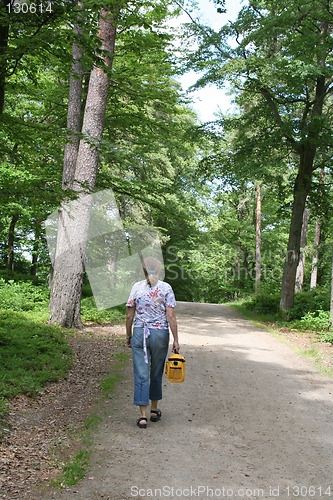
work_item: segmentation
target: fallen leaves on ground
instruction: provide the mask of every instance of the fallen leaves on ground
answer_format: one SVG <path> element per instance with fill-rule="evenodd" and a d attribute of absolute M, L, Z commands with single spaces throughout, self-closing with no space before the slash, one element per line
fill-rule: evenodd
<path fill-rule="evenodd" d="M 34 397 L 20 396 L 11 401 L 5 423 L 4 437 L 0 446 L 0 499 L 13 499 L 34 498 L 33 492 L 41 488 L 59 475 L 64 462 L 80 448 L 82 431 L 85 417 L 89 416 L 95 408 L 97 399 L 101 397 L 100 381 L 108 374 L 116 353 L 125 349 L 118 339 L 126 334 L 122 326 L 97 326 L 91 325 L 69 337 L 69 342 L 73 351 L 73 365 L 66 378 L 57 383 L 46 385 L 44 392 Z"/>

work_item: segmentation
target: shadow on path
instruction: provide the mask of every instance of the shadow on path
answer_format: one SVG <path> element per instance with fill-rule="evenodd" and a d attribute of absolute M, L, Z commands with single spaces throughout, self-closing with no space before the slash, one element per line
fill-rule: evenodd
<path fill-rule="evenodd" d="M 225 306 L 180 303 L 177 311 L 179 322 L 181 349 L 186 358 L 186 381 L 182 384 L 174 384 L 164 381 L 164 399 L 159 403 L 164 415 L 159 422 L 150 424 L 146 431 L 135 427 L 137 412 L 132 406 L 133 388 L 131 365 L 127 371 L 127 378 L 121 383 L 117 397 L 109 403 L 109 412 L 96 437 L 96 448 L 91 472 L 81 484 L 52 498 L 84 499 L 177 498 L 296 498 L 328 498 L 329 486 L 333 497 L 332 473 L 333 469 L 333 381 L 315 372 L 309 363 L 295 354 L 291 349 L 263 331 L 256 328 Z"/>

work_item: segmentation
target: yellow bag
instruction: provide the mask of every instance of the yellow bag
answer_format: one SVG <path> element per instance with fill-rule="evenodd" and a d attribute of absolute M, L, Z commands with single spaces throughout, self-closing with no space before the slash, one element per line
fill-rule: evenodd
<path fill-rule="evenodd" d="M 165 372 L 167 377 L 169 381 L 175 383 L 179 383 L 184 382 L 185 378 L 185 357 L 177 353 L 171 355 L 166 363 L 165 368 Z"/>

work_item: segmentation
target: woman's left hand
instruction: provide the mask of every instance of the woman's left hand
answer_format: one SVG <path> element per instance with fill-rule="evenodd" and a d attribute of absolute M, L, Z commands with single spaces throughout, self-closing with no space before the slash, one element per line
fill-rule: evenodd
<path fill-rule="evenodd" d="M 173 344 L 172 351 L 173 353 L 177 353 L 177 354 L 179 353 L 179 349 L 180 349 L 178 341 L 174 341 Z"/>

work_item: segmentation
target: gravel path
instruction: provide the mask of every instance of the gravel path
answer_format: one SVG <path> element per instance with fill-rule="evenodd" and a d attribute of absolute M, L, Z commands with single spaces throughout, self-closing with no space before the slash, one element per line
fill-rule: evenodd
<path fill-rule="evenodd" d="M 278 340 L 242 319 L 227 306 L 179 303 L 177 309 L 180 334 L 181 352 L 186 358 L 186 381 L 182 384 L 171 384 L 164 379 L 164 397 L 160 404 L 163 414 L 162 419 L 143 430 L 136 427 L 137 410 L 132 405 L 133 390 L 132 367 L 128 366 L 127 377 L 120 385 L 118 395 L 108 403 L 109 409 L 96 437 L 92 468 L 86 478 L 78 485 L 51 498 L 92 500 L 96 499 L 167 498 L 247 498 L 255 499 L 333 498 L 333 381 L 317 373 L 310 363 Z"/>

